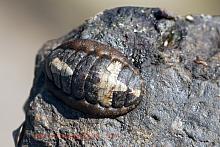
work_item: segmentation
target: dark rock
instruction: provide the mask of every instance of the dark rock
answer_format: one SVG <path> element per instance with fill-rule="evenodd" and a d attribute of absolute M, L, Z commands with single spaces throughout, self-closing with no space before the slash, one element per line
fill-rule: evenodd
<path fill-rule="evenodd" d="M 172 16 L 159 9 L 153 9 L 134 7 L 123 7 L 105 11 L 88 20 L 78 28 L 61 38 L 47 42 L 39 52 L 36 58 L 36 62 L 35 77 L 30 96 L 27 101 L 24 108 L 26 115 L 25 123 L 18 129 L 14 131 L 14 135 L 15 143 L 18 137 L 18 146 L 129 146 L 220 146 L 220 17 L 204 16 L 206 15 L 181 17 Z M 139 68 L 146 84 L 146 93 L 140 105 L 134 110 L 123 116 L 113 119 L 96 119 L 87 117 L 86 115 L 70 108 L 51 94 L 44 88 L 45 76 L 42 71 L 45 57 L 48 53 L 49 49 L 53 49 L 65 41 L 77 39 L 75 38 L 89 39 L 110 45 L 125 54 L 134 65 Z"/>

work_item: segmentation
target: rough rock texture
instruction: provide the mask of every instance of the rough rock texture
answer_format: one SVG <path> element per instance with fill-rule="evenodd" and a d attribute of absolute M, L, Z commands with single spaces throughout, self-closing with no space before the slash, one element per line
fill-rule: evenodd
<path fill-rule="evenodd" d="M 15 141 L 18 146 L 129 146 L 220 146 L 220 17 L 204 16 L 206 15 L 181 17 L 172 16 L 159 9 L 153 9 L 133 7 L 123 7 L 105 11 L 88 20 L 78 28 L 61 38 L 47 42 L 38 53 L 36 60 L 35 77 L 32 90 L 24 108 L 26 114 L 26 118 L 23 124 L 13 133 Z M 135 66 L 139 68 L 146 84 L 146 93 L 140 105 L 133 111 L 123 116 L 113 119 L 98 119 L 90 118 L 86 115 L 70 108 L 51 94 L 44 88 L 45 76 L 42 71 L 43 69 L 43 62 L 49 50 L 54 48 L 63 42 L 69 40 L 73 40 L 77 38 L 89 39 L 104 43 L 116 48 L 124 54 L 132 61 Z"/>

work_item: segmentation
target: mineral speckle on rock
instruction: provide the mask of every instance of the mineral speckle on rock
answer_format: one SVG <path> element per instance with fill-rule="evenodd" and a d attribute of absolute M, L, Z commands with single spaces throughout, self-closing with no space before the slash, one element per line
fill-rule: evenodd
<path fill-rule="evenodd" d="M 18 146 L 119 146 L 121 145 L 128 146 L 220 146 L 220 32 L 220 17 L 216 16 L 214 17 L 207 15 L 195 16 L 191 15 L 184 17 L 171 16 L 166 12 L 156 8 L 128 7 L 122 7 L 104 11 L 88 20 L 78 28 L 58 39 L 47 42 L 39 51 L 36 58 L 35 76 L 33 85 L 30 96 L 25 104 L 24 110 L 26 115 L 24 124 L 14 132 L 14 139 Z M 45 75 L 43 74 L 44 60 L 50 51 L 64 42 L 75 39 L 88 39 L 109 45 L 116 48 L 126 56 L 140 71 L 145 83 L 145 94 L 141 103 L 136 109 L 125 115 L 114 119 L 96 119 L 87 117 L 86 115 L 69 107 L 45 89 Z"/>

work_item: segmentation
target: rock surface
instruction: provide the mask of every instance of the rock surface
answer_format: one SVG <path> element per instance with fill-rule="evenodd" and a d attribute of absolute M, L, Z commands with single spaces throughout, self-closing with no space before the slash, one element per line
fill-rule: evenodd
<path fill-rule="evenodd" d="M 39 51 L 36 58 L 35 76 L 33 86 L 29 97 L 24 108 L 26 116 L 24 123 L 13 133 L 15 143 L 19 146 L 153 146 L 219 146 L 220 144 L 220 17 L 214 17 L 206 15 L 180 17 L 182 16 L 173 16 L 159 9 L 154 9 L 135 7 L 123 7 L 105 11 L 88 20 L 78 28 L 63 37 L 47 42 Z M 45 80 L 45 76 L 43 72 L 44 61 L 49 49 L 53 49 L 65 41 L 77 39 L 75 38 L 89 39 L 97 41 L 111 46 L 118 49 L 132 61 L 134 65 L 140 69 L 143 78 L 146 84 L 146 93 L 140 105 L 136 109 L 125 115 L 114 119 L 98 119 L 90 118 L 80 112 L 73 110 L 55 97 L 44 88 Z"/>

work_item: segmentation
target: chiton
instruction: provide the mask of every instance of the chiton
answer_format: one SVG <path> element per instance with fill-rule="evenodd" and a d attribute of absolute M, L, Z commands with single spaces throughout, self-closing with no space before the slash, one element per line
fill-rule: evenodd
<path fill-rule="evenodd" d="M 107 117 L 112 118 L 123 115 L 132 110 L 139 104 L 142 98 L 143 86 L 143 82 L 139 70 L 131 64 L 127 58 L 118 50 L 107 45 L 90 40 L 82 39 L 75 40 L 66 42 L 50 52 L 45 60 L 45 72 L 47 79 L 46 86 L 50 92 L 72 108 L 90 115 L 94 117 Z"/>

